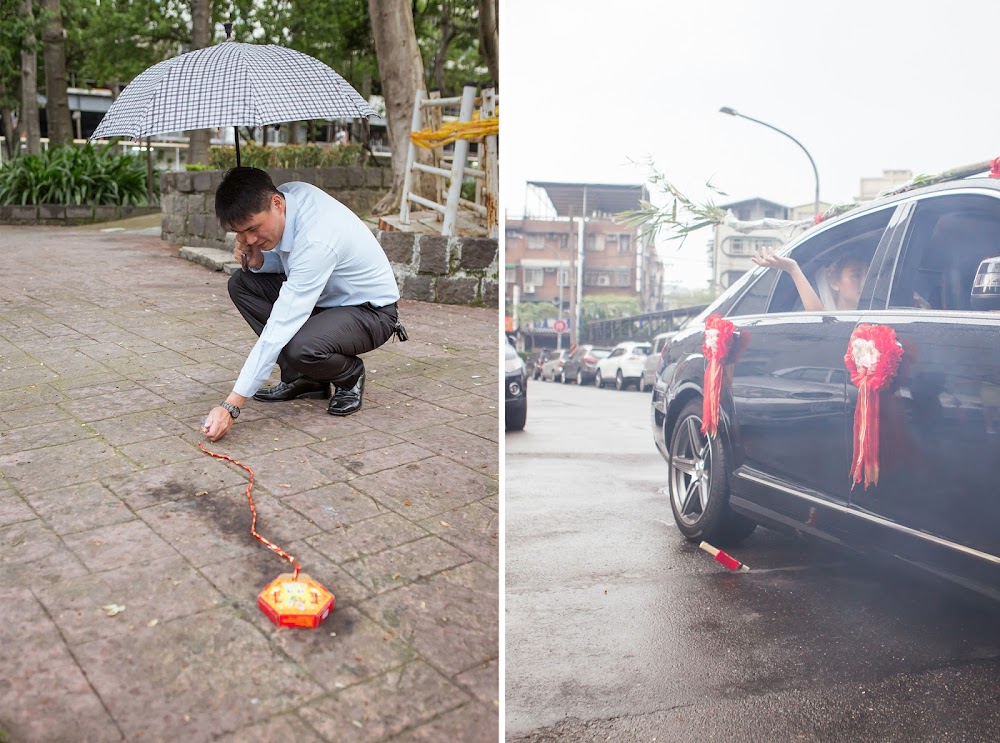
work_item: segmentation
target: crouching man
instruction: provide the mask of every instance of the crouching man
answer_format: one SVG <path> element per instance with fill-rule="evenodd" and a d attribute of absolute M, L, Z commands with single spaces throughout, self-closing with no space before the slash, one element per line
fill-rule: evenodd
<path fill-rule="evenodd" d="M 248 397 L 264 402 L 281 402 L 304 397 L 330 399 L 328 413 L 344 417 L 361 409 L 366 371 L 360 355 L 384 344 L 393 334 L 405 341 L 405 332 L 397 317 L 398 289 L 390 263 L 370 229 L 351 210 L 315 186 L 295 181 L 276 188 L 265 170 L 240 166 L 226 172 L 216 194 L 216 214 L 223 227 L 236 233 L 235 257 L 244 267 L 229 278 L 229 293 L 236 307 L 259 338 L 245 362 L 231 394 L 206 417 L 204 434 L 214 442 L 227 434 Z M 281 373 L 281 383 L 266 389 L 259 389 L 277 362 Z"/>

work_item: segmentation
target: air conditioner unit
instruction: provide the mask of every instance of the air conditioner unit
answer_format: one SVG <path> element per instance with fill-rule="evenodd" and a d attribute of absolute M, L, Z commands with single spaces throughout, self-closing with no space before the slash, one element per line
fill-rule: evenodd
<path fill-rule="evenodd" d="M 597 286 L 610 286 L 610 278 L 606 275 L 601 275 L 597 277 Z"/>
<path fill-rule="evenodd" d="M 543 269 L 545 273 L 553 273 L 557 270 L 556 267 L 546 267 Z"/>
<path fill-rule="evenodd" d="M 523 287 L 523 294 L 534 294 L 536 290 L 535 284 L 525 284 Z"/>

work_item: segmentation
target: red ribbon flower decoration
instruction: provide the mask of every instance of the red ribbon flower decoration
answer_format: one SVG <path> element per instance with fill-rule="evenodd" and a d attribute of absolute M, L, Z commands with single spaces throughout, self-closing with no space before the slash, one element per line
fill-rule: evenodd
<path fill-rule="evenodd" d="M 993 159 L 991 165 L 991 169 L 989 175 L 990 178 L 1000 178 L 1000 157 Z"/>
<path fill-rule="evenodd" d="M 844 361 L 853 381 L 859 391 L 855 413 L 852 470 L 852 488 L 864 478 L 865 490 L 871 484 L 878 485 L 879 471 L 879 444 L 880 394 L 888 385 L 895 375 L 903 353 L 901 345 L 897 341 L 895 331 L 887 326 L 861 324 L 855 330 L 850 339 Z"/>
<path fill-rule="evenodd" d="M 734 324 L 717 314 L 712 314 L 706 319 L 703 349 L 705 360 L 703 411 L 701 433 L 714 437 L 717 433 L 719 418 L 723 361 L 731 347 L 735 330 Z"/>

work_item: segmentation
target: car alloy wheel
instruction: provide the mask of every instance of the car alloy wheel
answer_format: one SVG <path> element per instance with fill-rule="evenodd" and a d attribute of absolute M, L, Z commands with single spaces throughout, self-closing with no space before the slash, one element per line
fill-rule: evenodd
<path fill-rule="evenodd" d="M 722 442 L 722 433 L 712 439 L 701 433 L 702 399 L 696 398 L 687 403 L 679 415 L 669 440 L 669 465 L 668 488 L 671 506 L 678 529 L 691 541 L 706 540 L 717 546 L 736 543 L 748 536 L 755 528 L 754 522 L 732 511 L 729 506 L 726 456 Z"/>
<path fill-rule="evenodd" d="M 604 388 L 604 382 L 602 373 L 600 369 L 598 369 L 595 376 L 595 385 L 599 388 Z"/>
<path fill-rule="evenodd" d="M 621 370 L 620 369 L 616 372 L 615 381 L 615 386 L 616 390 L 621 391 L 625 389 L 626 384 Z"/>
<path fill-rule="evenodd" d="M 578 370 L 576 377 L 576 382 L 578 386 L 583 386 L 584 384 L 584 380 L 582 372 L 582 370 Z"/>

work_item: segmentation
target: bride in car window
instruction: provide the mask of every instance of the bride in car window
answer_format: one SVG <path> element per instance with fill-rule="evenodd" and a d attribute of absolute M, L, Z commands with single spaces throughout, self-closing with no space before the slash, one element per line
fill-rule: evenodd
<path fill-rule="evenodd" d="M 788 273 L 793 281 L 805 311 L 845 311 L 857 309 L 868 268 L 867 261 L 855 253 L 843 252 L 832 260 L 818 269 L 815 274 L 816 284 L 815 289 L 795 260 L 789 257 L 781 257 L 773 250 L 766 247 L 754 253 L 751 260 L 758 266 L 777 269 Z"/>

